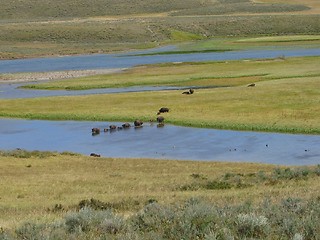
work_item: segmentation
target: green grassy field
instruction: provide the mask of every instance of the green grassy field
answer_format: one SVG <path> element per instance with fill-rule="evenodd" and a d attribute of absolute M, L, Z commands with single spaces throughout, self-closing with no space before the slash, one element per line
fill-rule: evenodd
<path fill-rule="evenodd" d="M 46 83 L 38 86 L 48 89 L 81 89 L 105 87 L 118 87 L 155 85 L 210 87 L 197 89 L 193 95 L 184 95 L 181 90 L 169 91 L 130 93 L 80 96 L 68 97 L 54 97 L 30 99 L 1 100 L 0 116 L 5 117 L 39 119 L 125 121 L 133 121 L 138 118 L 146 121 L 155 120 L 158 109 L 165 106 L 170 108 L 170 112 L 165 116 L 166 122 L 179 125 L 199 127 L 246 130 L 319 134 L 320 130 L 319 120 L 319 93 L 320 89 L 319 74 L 319 57 L 300 58 L 259 60 L 197 63 L 165 64 L 138 67 L 119 73 Z M 248 83 L 256 83 L 255 87 L 247 87 Z M 57 110 L 56 106 L 60 106 Z"/>

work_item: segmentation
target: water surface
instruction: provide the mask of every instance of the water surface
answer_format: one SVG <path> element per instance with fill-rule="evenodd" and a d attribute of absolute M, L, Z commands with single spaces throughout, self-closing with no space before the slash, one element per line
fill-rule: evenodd
<path fill-rule="evenodd" d="M 123 123 L 103 122 L 54 121 L 0 119 L 0 149 L 5 150 L 20 148 L 28 150 L 57 151 L 69 151 L 89 155 L 93 152 L 105 157 L 138 158 L 170 159 L 187 160 L 210 161 L 255 162 L 282 165 L 311 165 L 320 164 L 320 136 L 270 133 L 264 133 L 193 128 L 167 125 L 160 129 L 155 124 L 145 123 L 144 127 L 137 129 L 133 128 L 104 133 L 103 129 L 112 124 L 120 125 Z M 102 128 L 102 133 L 93 137 L 90 130 L 94 127 Z"/>

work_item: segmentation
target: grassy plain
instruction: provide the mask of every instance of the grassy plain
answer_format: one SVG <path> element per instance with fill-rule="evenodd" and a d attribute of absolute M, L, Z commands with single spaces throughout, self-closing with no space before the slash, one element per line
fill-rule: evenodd
<path fill-rule="evenodd" d="M 317 220 L 305 223 L 300 211 L 300 200 L 319 202 L 319 166 L 301 169 L 276 168 L 270 165 L 243 163 L 201 162 L 166 160 L 95 158 L 67 153 L 28 153 L 14 150 L 13 154 L 0 151 L 0 238 L 8 239 L 5 234 L 19 228 L 23 222 L 49 223 L 63 216 L 69 211 L 79 211 L 79 201 L 93 199 L 100 201 L 127 219 L 147 204 L 154 201 L 164 205 L 179 204 L 193 197 L 204 199 L 216 205 L 227 207 L 249 201 L 258 204 L 267 199 L 275 203 L 283 202 L 285 212 L 298 211 L 298 221 L 283 214 L 283 226 L 288 228 L 281 232 L 279 239 L 308 238 L 307 232 L 317 228 Z M 174 1 L 153 0 L 143 1 L 113 0 L 107 6 L 103 0 L 95 0 L 93 5 L 86 0 L 68 1 L 35 1 L 31 0 L 11 1 L 0 0 L 0 59 L 22 58 L 39 56 L 98 53 L 148 48 L 166 44 L 179 44 L 179 51 L 203 51 L 273 47 L 319 47 L 320 17 L 320 3 L 316 0 L 299 1 L 295 0 L 223 1 L 182 0 Z M 31 99 L 0 100 L 0 117 L 71 120 L 132 121 L 139 118 L 145 121 L 155 118 L 159 108 L 165 106 L 170 108 L 170 112 L 164 115 L 167 123 L 189 126 L 249 130 L 320 134 L 320 86 L 319 57 L 287 59 L 280 55 L 278 59 L 205 63 L 163 64 L 137 67 L 118 74 L 99 75 L 32 86 L 50 89 L 80 89 L 156 85 L 201 87 L 191 95 L 183 95 L 181 91 L 169 91 L 65 97 L 51 97 Z M 299 222 L 299 230 L 306 235 L 295 235 L 295 221 Z M 30 224 L 29 232 L 35 233 L 36 227 Z M 255 88 L 246 87 L 251 82 L 257 83 Z M 264 236 L 258 227 L 256 237 Z M 269 220 L 275 212 L 271 208 Z M 89 234 L 82 239 L 90 239 Z"/>
<path fill-rule="evenodd" d="M 170 108 L 170 112 L 165 115 L 165 122 L 179 125 L 200 127 L 230 129 L 319 134 L 320 130 L 319 120 L 320 116 L 319 101 L 320 92 L 319 71 L 319 57 L 298 58 L 240 61 L 174 64 L 176 65 L 165 64 L 137 67 L 124 72 L 107 75 L 89 77 L 73 80 L 64 80 L 56 83 L 51 82 L 41 87 L 54 88 L 76 89 L 98 87 L 118 87 L 138 85 L 160 85 L 210 87 L 197 89 L 193 95 L 184 95 L 181 90 L 173 90 L 154 92 L 145 92 L 65 97 L 54 97 L 30 99 L 1 100 L 0 116 L 5 117 L 39 119 L 55 119 L 117 121 L 133 121 L 138 118 L 147 121 L 154 119 L 159 108 L 164 106 Z M 255 87 L 246 87 L 251 82 L 257 83 Z"/>
<path fill-rule="evenodd" d="M 319 186 L 318 176 L 311 174 L 304 177 L 299 173 L 291 179 L 284 176 L 275 175 L 276 166 L 259 164 L 242 163 L 204 162 L 166 160 L 138 159 L 95 158 L 67 153 L 43 153 L 35 152 L 28 155 L 24 152 L 14 151 L 11 155 L 1 152 L 0 171 L 1 176 L 0 191 L 0 226 L 4 229 L 11 229 L 26 221 L 44 222 L 49 221 L 77 208 L 81 200 L 95 199 L 106 203 L 118 213 L 129 215 L 140 209 L 151 199 L 155 200 L 162 204 L 178 204 L 192 197 L 205 199 L 218 205 L 234 204 L 244 202 L 250 199 L 252 203 L 259 203 L 267 198 L 274 202 L 278 202 L 288 197 L 306 199 L 317 197 Z M 224 184 L 209 187 L 208 183 L 219 182 Z M 60 206 L 57 210 L 54 206 Z"/>

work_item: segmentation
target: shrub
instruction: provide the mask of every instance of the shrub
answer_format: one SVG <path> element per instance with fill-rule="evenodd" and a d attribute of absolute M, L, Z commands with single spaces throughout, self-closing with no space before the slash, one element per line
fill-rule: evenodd
<path fill-rule="evenodd" d="M 264 216 L 260 216 L 253 213 L 250 213 L 246 214 L 239 214 L 237 217 L 235 222 L 237 231 L 240 237 L 264 237 L 266 234 L 269 226 L 268 221 L 268 219 Z"/>
<path fill-rule="evenodd" d="M 69 233 L 78 232 L 101 231 L 101 232 L 113 234 L 118 232 L 124 228 L 124 223 L 123 219 L 115 215 L 109 210 L 100 211 L 96 211 L 90 208 L 85 207 L 78 212 L 73 213 L 69 213 L 65 218 L 65 222 L 66 228 Z"/>

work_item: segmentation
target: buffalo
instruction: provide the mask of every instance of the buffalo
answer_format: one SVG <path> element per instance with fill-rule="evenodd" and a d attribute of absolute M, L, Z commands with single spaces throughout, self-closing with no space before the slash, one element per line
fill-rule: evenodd
<path fill-rule="evenodd" d="M 164 117 L 162 116 L 158 116 L 157 119 L 158 124 L 159 123 L 163 123 L 164 121 Z"/>
<path fill-rule="evenodd" d="M 169 108 L 165 107 L 161 107 L 163 108 L 160 108 L 157 114 L 158 115 L 161 113 L 169 112 Z"/>
<path fill-rule="evenodd" d="M 137 127 L 142 127 L 143 123 L 143 121 L 139 120 L 135 120 L 134 122 L 134 126 Z"/>
<path fill-rule="evenodd" d="M 116 130 L 117 128 L 117 126 L 115 125 L 111 125 L 109 126 L 110 130 Z"/>
<path fill-rule="evenodd" d="M 92 135 L 100 134 L 100 129 L 98 128 L 92 128 Z"/>
<path fill-rule="evenodd" d="M 100 154 L 92 153 L 91 152 L 90 156 L 95 157 L 100 157 Z"/>
<path fill-rule="evenodd" d="M 124 123 L 123 125 L 122 123 L 122 127 L 125 129 L 126 128 L 130 128 L 132 126 L 128 123 Z"/>
<path fill-rule="evenodd" d="M 190 89 L 187 91 L 182 92 L 182 94 L 193 94 L 194 92 L 194 90 L 192 89 Z"/>

